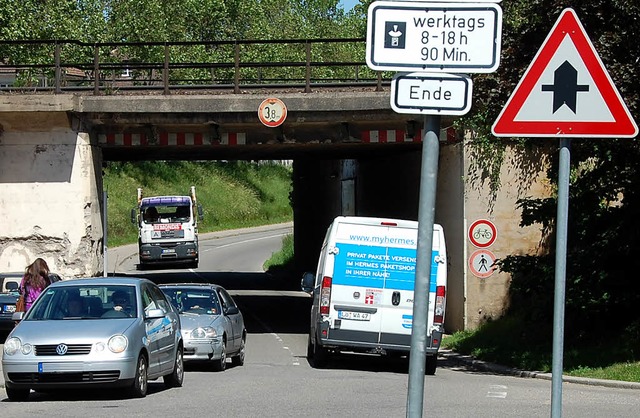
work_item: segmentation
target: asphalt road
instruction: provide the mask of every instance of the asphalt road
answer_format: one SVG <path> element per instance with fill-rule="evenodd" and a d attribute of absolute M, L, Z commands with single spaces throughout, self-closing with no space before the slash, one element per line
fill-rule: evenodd
<path fill-rule="evenodd" d="M 278 245 L 283 231 L 266 229 L 229 233 L 206 242 L 207 255 L 198 270 L 165 269 L 143 272 L 156 281 L 207 280 L 224 283 L 239 304 L 245 317 L 248 333 L 246 363 L 241 367 L 229 367 L 225 372 L 216 373 L 201 365 L 187 365 L 184 388 L 166 389 L 161 381 L 150 384 L 150 394 L 145 399 L 124 399 L 116 392 L 92 392 L 68 391 L 54 394 L 32 393 L 29 403 L 9 403 L 0 389 L 2 416 L 29 416 L 33 415 L 110 417 L 122 414 L 139 416 L 202 415 L 256 417 L 343 417 L 349 415 L 373 417 L 405 417 L 408 383 L 408 360 L 373 356 L 344 354 L 333 358 L 325 370 L 312 369 L 306 359 L 306 350 L 310 299 L 304 292 L 280 289 L 260 270 L 261 260 L 249 260 L 251 253 L 264 260 Z M 519 371 L 477 361 L 451 352 L 442 351 L 436 375 L 425 377 L 424 416 L 467 417 L 485 417 L 508 416 L 529 417 L 550 416 L 551 375 Z M 640 385 L 567 378 L 563 386 L 563 408 L 565 417 L 635 417 L 640 407 Z M 213 266 L 224 266 L 229 259 L 229 248 L 242 249 L 245 255 L 235 262 L 243 263 L 219 272 Z M 118 270 L 124 274 L 136 272 L 122 269 L 132 257 L 122 256 Z"/>

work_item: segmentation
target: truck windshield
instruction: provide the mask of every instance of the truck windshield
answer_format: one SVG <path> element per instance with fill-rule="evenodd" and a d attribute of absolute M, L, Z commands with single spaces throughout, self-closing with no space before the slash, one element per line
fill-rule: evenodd
<path fill-rule="evenodd" d="M 181 222 L 187 222 L 191 220 L 191 212 L 189 206 L 181 205 L 177 206 L 151 206 L 141 209 L 144 222 L 148 224 L 158 223 Z"/>

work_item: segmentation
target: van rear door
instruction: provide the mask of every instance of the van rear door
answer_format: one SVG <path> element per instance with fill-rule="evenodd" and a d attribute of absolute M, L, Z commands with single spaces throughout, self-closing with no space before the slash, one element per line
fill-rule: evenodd
<path fill-rule="evenodd" d="M 331 334 L 331 340 L 337 339 L 353 342 L 356 346 L 360 343 L 363 347 L 386 346 L 390 348 L 407 349 L 410 345 L 417 238 L 417 222 L 371 218 L 343 218 L 338 221 L 333 239 L 334 253 L 333 279 L 331 297 L 331 313 L 337 315 Z"/>

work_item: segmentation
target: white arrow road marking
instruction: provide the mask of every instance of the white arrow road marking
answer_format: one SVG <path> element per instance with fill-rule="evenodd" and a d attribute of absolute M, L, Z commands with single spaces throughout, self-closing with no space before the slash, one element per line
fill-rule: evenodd
<path fill-rule="evenodd" d="M 501 385 L 491 385 L 488 392 L 487 393 L 486 397 L 491 398 L 499 398 L 503 399 L 507 397 L 507 386 Z"/>

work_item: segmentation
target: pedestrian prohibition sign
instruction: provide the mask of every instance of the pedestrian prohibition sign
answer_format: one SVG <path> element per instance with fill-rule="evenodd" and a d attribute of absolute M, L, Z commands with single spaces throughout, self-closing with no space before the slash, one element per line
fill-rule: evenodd
<path fill-rule="evenodd" d="M 480 278 L 486 278 L 490 276 L 494 273 L 495 268 L 494 264 L 497 257 L 490 251 L 483 249 L 481 249 L 474 252 L 471 256 L 469 260 L 469 268 L 473 275 Z"/>

